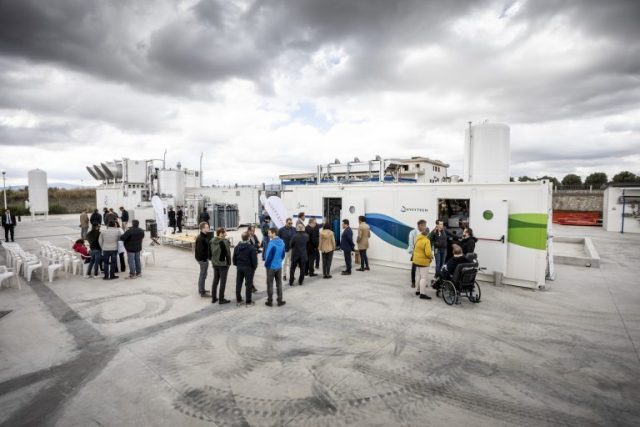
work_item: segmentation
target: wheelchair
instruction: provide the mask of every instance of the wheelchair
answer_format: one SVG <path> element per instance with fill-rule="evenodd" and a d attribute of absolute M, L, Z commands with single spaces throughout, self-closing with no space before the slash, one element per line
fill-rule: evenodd
<path fill-rule="evenodd" d="M 466 298 L 473 303 L 479 303 L 481 299 L 481 289 L 476 280 L 476 276 L 479 271 L 486 270 L 479 266 L 476 253 L 468 253 L 465 257 L 467 262 L 462 263 L 458 265 L 450 279 L 444 279 L 441 274 L 434 282 L 433 287 L 437 291 L 436 296 L 442 296 L 447 305 L 460 304 L 460 298 Z"/>

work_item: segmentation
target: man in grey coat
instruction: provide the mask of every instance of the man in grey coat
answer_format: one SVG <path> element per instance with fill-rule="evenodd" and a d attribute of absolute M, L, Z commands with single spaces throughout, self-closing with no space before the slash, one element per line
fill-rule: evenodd
<path fill-rule="evenodd" d="M 115 220 L 109 221 L 105 230 L 100 233 L 99 240 L 100 247 L 102 248 L 102 253 L 104 261 L 104 276 L 103 280 L 111 280 L 119 278 L 115 274 L 115 270 L 117 266 L 118 242 L 123 232 L 120 228 L 118 228 Z"/>

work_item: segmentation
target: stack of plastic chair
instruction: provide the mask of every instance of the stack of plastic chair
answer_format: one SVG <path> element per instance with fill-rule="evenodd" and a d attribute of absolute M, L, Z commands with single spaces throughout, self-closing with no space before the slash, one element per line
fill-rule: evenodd
<path fill-rule="evenodd" d="M 6 266 L 0 266 L 0 287 L 2 287 L 2 283 L 6 280 L 12 278 L 17 281 L 18 284 L 18 288 L 21 289 L 20 279 L 13 269 Z"/>

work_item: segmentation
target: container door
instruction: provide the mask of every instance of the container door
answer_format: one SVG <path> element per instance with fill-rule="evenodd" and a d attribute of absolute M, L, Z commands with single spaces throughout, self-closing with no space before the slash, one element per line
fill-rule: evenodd
<path fill-rule="evenodd" d="M 499 272 L 505 274 L 507 264 L 508 202 L 505 200 L 484 200 L 472 199 L 470 203 L 470 216 L 469 225 L 478 241 L 475 248 L 480 266 L 487 268 L 487 272 Z"/>
<path fill-rule="evenodd" d="M 348 219 L 350 223 L 350 227 L 356 231 L 358 227 L 358 216 L 365 216 L 365 203 L 363 197 L 345 196 L 342 201 L 342 208 L 341 219 Z M 356 237 L 354 232 L 354 242 Z"/>

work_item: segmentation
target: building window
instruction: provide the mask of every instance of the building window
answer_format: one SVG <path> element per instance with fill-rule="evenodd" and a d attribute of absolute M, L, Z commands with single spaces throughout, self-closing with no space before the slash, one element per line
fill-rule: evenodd
<path fill-rule="evenodd" d="M 404 165 L 402 166 L 403 170 L 404 171 L 408 171 L 409 167 L 408 165 Z"/>
<path fill-rule="evenodd" d="M 415 164 L 415 169 L 419 169 L 420 168 L 420 164 Z"/>

